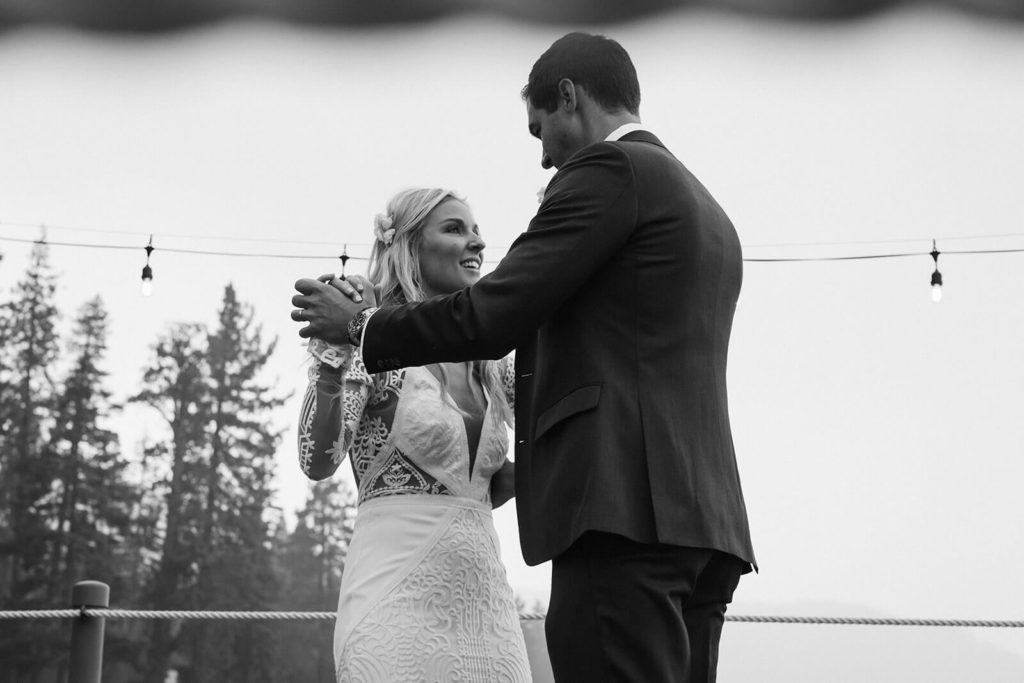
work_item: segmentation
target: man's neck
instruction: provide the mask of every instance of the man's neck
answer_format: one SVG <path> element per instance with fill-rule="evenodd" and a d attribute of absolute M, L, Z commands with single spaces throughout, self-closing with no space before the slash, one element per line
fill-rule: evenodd
<path fill-rule="evenodd" d="M 607 139 L 610 134 L 622 126 L 631 123 L 640 124 L 640 117 L 627 112 L 606 113 L 593 122 L 591 142 L 603 141 Z"/>
<path fill-rule="evenodd" d="M 629 122 L 622 125 L 612 131 L 605 139 L 605 141 L 619 141 L 626 135 L 634 131 L 643 130 L 643 126 L 639 123 Z"/>

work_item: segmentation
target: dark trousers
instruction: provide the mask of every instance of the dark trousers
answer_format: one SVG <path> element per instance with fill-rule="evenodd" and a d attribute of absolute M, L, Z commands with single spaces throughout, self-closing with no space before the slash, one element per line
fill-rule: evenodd
<path fill-rule="evenodd" d="M 637 683 L 703 683 L 716 681 L 719 642 L 726 609 L 746 565 L 732 555 L 708 549 L 637 543 L 619 535 L 589 531 L 552 562 L 551 597 L 545 625 L 548 652 L 557 683 L 595 683 L 606 681 Z"/>

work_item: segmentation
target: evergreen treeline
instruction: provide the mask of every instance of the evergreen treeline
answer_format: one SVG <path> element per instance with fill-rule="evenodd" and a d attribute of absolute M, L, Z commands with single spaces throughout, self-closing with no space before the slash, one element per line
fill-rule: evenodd
<path fill-rule="evenodd" d="M 283 433 L 273 426 L 275 411 L 285 399 L 261 378 L 276 341 L 264 339 L 251 307 L 239 301 L 231 284 L 226 287 L 215 327 L 181 323 L 155 334 L 151 357 L 140 376 L 141 391 L 126 400 L 148 407 L 167 425 L 166 438 L 152 438 L 136 453 L 122 453 L 113 427 L 121 410 L 106 385 L 108 315 L 99 297 L 85 302 L 67 327 L 53 300 L 58 278 L 50 268 L 46 244 L 35 244 L 25 276 L 0 303 L 0 610 L 65 608 L 74 582 L 89 578 L 110 583 L 112 607 L 139 609 L 210 610 L 333 610 L 354 514 L 354 495 L 332 483 L 313 488 L 293 530 L 273 503 L 274 455 Z M 332 682 L 331 621 L 122 620 L 108 619 L 104 658 L 104 681 L 164 683 L 173 669 L 179 682 Z M 0 683 L 58 683 L 66 680 L 70 630 L 68 620 L 0 620 Z"/>

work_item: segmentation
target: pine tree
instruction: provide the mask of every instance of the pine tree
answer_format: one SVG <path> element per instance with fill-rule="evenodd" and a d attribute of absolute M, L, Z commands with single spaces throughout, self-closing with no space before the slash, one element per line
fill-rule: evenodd
<path fill-rule="evenodd" d="M 17 396 L 17 382 L 14 367 L 14 346 L 12 342 L 14 335 L 15 320 L 13 314 L 12 302 L 4 301 L 0 304 L 0 604 L 6 604 L 9 593 L 12 558 L 11 551 L 7 545 L 11 540 L 10 499 L 11 492 L 9 474 L 12 459 L 10 437 L 17 419 L 19 408 Z"/>
<path fill-rule="evenodd" d="M 15 285 L 12 299 L 4 305 L 2 314 L 4 343 L 0 349 L 3 388 L 0 392 L 0 420 L 3 426 L 4 441 L 0 450 L 0 602 L 13 609 L 48 607 L 46 557 L 50 533 L 45 516 L 39 514 L 38 505 L 48 492 L 53 463 L 49 461 L 44 447 L 51 427 L 53 390 L 51 374 L 59 356 L 56 326 L 59 316 L 54 300 L 57 279 L 48 263 L 48 247 L 42 241 L 33 246 L 25 278 Z M 45 646 L 35 636 L 38 625 L 22 625 L 16 628 L 9 623 L 0 625 L 0 656 L 9 675 L 35 668 L 37 662 L 45 659 Z"/>
<path fill-rule="evenodd" d="M 278 610 L 331 611 L 336 607 L 344 563 L 352 533 L 356 510 L 355 492 L 332 481 L 312 485 L 303 510 L 299 511 L 295 529 L 280 543 L 279 570 L 283 580 L 282 601 Z M 329 683 L 334 681 L 333 652 L 333 621 L 304 621 L 287 624 L 281 631 L 281 652 L 286 654 L 288 665 L 283 666 L 279 661 L 275 680 L 287 683 Z"/>
<path fill-rule="evenodd" d="M 198 528 L 202 499 L 197 493 L 202 477 L 202 459 L 206 441 L 205 423 L 209 408 L 204 327 L 197 324 L 176 324 L 155 343 L 153 363 L 144 371 L 142 391 L 131 400 L 148 404 L 162 417 L 170 431 L 170 439 L 147 446 L 143 457 L 149 466 L 166 468 L 165 479 L 155 484 L 154 490 L 164 493 L 162 499 L 150 499 L 151 512 L 158 516 L 154 539 L 159 556 L 148 584 L 146 603 L 156 609 L 187 609 L 187 591 L 195 585 L 198 542 Z M 163 681 L 178 642 L 167 620 L 155 620 L 152 625 L 145 667 L 147 681 Z"/>
<path fill-rule="evenodd" d="M 55 464 L 50 492 L 39 505 L 39 510 L 48 519 L 52 532 L 49 554 L 49 605 L 67 605 L 71 586 L 78 580 L 99 579 L 110 584 L 112 592 L 121 601 L 131 600 L 137 592 L 132 569 L 142 562 L 141 548 L 135 538 L 133 518 L 141 495 L 140 486 L 131 484 L 126 476 L 127 462 L 121 456 L 117 434 L 106 425 L 117 407 L 111 400 L 111 392 L 103 385 L 108 374 L 101 369 L 107 346 L 107 314 L 100 299 L 96 297 L 81 308 L 67 346 L 74 363 L 57 393 L 55 404 L 55 422 L 47 448 L 52 455 L 48 459 Z M 56 655 L 50 661 L 62 660 L 67 647 L 65 627 L 54 623 L 57 628 L 54 637 Z M 126 630 L 113 628 L 106 638 L 113 652 L 119 652 Z"/>
<path fill-rule="evenodd" d="M 276 600 L 278 587 L 272 561 L 276 524 L 280 517 L 272 507 L 274 457 L 281 435 L 272 425 L 273 411 L 284 402 L 260 379 L 275 342 L 265 343 L 250 306 L 240 304 L 231 285 L 227 286 L 217 328 L 209 334 L 202 325 L 177 326 L 159 340 L 153 362 L 144 377 L 145 389 L 135 398 L 157 409 L 171 429 L 170 441 L 149 446 L 146 458 L 165 463 L 167 494 L 162 513 L 161 553 L 151 583 L 151 605 L 161 609 L 266 609 Z M 252 622 L 233 624 L 186 621 L 173 638 L 169 623 L 154 623 L 147 668 L 147 680 L 162 681 L 174 654 L 192 681 L 270 681 L 275 641 L 274 625 Z"/>
<path fill-rule="evenodd" d="M 271 387 L 261 381 L 262 372 L 275 347 L 275 341 L 263 343 L 261 327 L 254 323 L 252 308 L 240 303 L 231 284 L 226 287 L 217 329 L 208 336 L 210 411 L 207 430 L 208 446 L 202 540 L 202 554 L 196 597 L 209 609 L 269 609 L 278 590 L 272 563 L 273 524 L 280 521 L 272 506 L 274 458 L 282 433 L 271 426 L 272 412 L 282 404 L 285 398 L 272 395 Z M 274 644 L 274 625 L 247 621 L 241 628 L 223 629 L 202 623 L 188 624 L 187 629 L 193 636 L 192 659 L 197 681 L 269 681 Z"/>
<path fill-rule="evenodd" d="M 14 372 L 11 352 L 14 321 L 9 302 L 3 301 L 0 305 L 0 480 L 4 479 L 7 465 L 8 439 L 14 424 L 16 400 Z M 5 537 L 8 527 L 6 490 L 0 481 L 0 543 Z M 3 580 L 7 575 L 4 561 L 0 557 L 0 598 L 6 595 L 7 581 Z"/>
<path fill-rule="evenodd" d="M 51 541 L 50 566 L 51 598 L 59 596 L 90 562 L 88 555 L 99 549 L 106 558 L 124 537 L 129 510 L 120 496 L 124 478 L 122 474 L 125 462 L 120 461 L 117 435 L 103 424 L 116 408 L 111 401 L 111 393 L 102 385 L 107 373 L 100 369 L 106 347 L 107 315 L 98 297 L 82 306 L 67 348 L 74 357 L 73 366 L 55 399 L 55 424 L 47 447 L 55 464 L 55 483 L 48 498 L 55 532 Z"/>

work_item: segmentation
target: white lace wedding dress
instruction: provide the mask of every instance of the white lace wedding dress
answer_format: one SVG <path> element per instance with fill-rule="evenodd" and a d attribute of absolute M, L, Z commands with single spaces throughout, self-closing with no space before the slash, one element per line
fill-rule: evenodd
<path fill-rule="evenodd" d="M 465 422 L 452 400 L 443 396 L 440 383 L 427 368 L 411 368 L 369 376 L 359 360 L 342 349 L 336 370 L 323 362 L 313 365 L 299 429 L 300 463 L 307 474 L 338 466 L 348 451 L 359 488 L 358 512 L 342 578 L 335 634 L 335 659 L 338 682 L 529 682 L 530 672 L 524 641 L 491 515 L 490 478 L 504 463 L 508 447 L 507 430 L 494 396 L 489 396 L 472 468 Z M 507 395 L 500 399 L 511 403 L 513 376 L 511 358 L 484 366 L 500 376 Z"/>

